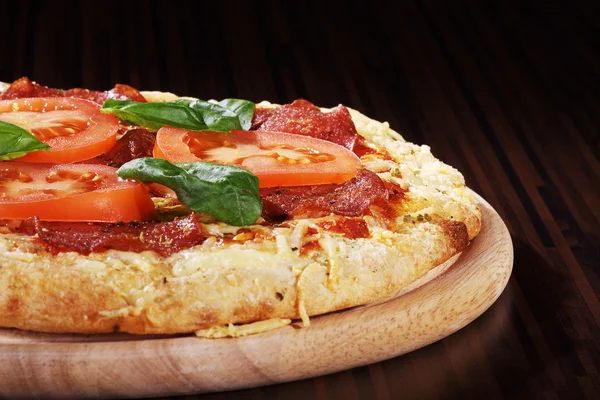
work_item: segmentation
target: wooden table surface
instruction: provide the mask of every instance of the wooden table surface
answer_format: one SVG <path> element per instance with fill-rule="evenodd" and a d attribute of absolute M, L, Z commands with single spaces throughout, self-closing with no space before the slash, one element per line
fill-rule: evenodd
<path fill-rule="evenodd" d="M 504 2 L 403 1 L 394 7 L 365 2 L 332 3 L 310 0 L 299 2 L 157 2 L 72 2 L 0 1 L 0 81 L 11 81 L 24 75 L 47 86 L 107 89 L 119 81 L 143 89 L 168 91 L 205 98 L 239 97 L 257 101 L 264 99 L 282 103 L 303 97 L 321 106 L 348 105 L 376 119 L 389 121 L 407 140 L 430 145 L 435 155 L 463 172 L 469 186 L 486 198 L 505 220 L 516 248 L 513 276 L 497 303 L 469 326 L 439 342 L 404 356 L 319 378 L 234 392 L 192 396 L 185 399 L 284 399 L 503 398 L 600 398 L 600 55 L 600 15 L 598 3 L 575 0 L 560 2 L 523 1 L 513 7 Z"/>

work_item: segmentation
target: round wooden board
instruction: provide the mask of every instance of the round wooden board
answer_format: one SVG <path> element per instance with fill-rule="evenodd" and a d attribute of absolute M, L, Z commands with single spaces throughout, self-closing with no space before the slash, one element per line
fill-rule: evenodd
<path fill-rule="evenodd" d="M 40 334 L 0 328 L 0 397 L 147 397 L 229 390 L 277 383 L 317 376 L 371 363 L 401 355 L 441 339 L 460 329 L 483 313 L 498 297 L 506 285 L 512 269 L 513 253 L 511 238 L 502 220 L 489 204 L 480 198 L 483 212 L 483 224 L 481 232 L 472 243 L 454 262 L 437 269 L 422 281 L 428 281 L 446 269 L 445 273 L 416 289 L 387 301 L 312 318 L 310 327 L 302 328 L 296 324 L 261 334 L 235 339 L 201 339 L 194 337 L 137 336 L 121 334 L 91 336 Z"/>

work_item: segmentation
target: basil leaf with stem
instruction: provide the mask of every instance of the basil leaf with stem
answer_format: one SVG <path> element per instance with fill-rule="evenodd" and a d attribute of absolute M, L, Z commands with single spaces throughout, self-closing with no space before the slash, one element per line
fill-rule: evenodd
<path fill-rule="evenodd" d="M 108 99 L 104 103 L 100 112 L 113 114 L 120 119 L 133 124 L 156 130 L 165 125 L 181 128 L 192 129 L 207 129 L 206 125 L 196 112 L 189 107 L 179 102 L 149 103 L 136 102 L 129 100 L 120 100 Z"/>
<path fill-rule="evenodd" d="M 177 197 L 191 209 L 197 212 L 211 215 L 219 220 L 235 226 L 242 226 L 254 224 L 262 212 L 262 206 L 259 196 L 259 185 L 258 178 L 250 172 L 242 168 L 226 165 L 204 162 L 172 163 L 164 159 L 152 158 L 139 158 L 126 163 L 116 172 L 119 177 L 127 179 L 135 179 L 145 183 L 158 183 L 168 187 L 175 191 Z"/>
<path fill-rule="evenodd" d="M 201 100 L 181 99 L 169 102 L 142 103 L 129 100 L 122 100 L 108 99 L 103 105 L 101 111 L 105 113 L 110 113 L 121 119 L 130 123 L 152 129 L 158 129 L 166 125 L 174 127 L 195 130 L 210 130 L 222 132 L 227 132 L 237 129 L 250 129 L 255 104 L 246 100 L 226 99 L 219 104 Z"/>

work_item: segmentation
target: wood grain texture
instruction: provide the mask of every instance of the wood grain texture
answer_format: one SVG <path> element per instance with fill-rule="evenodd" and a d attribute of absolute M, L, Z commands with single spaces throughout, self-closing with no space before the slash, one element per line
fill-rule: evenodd
<path fill-rule="evenodd" d="M 513 248 L 508 230 L 496 212 L 482 199 L 483 223 L 481 232 L 465 251 L 422 279 L 426 284 L 399 297 L 378 303 L 313 318 L 310 327 L 302 328 L 298 324 L 243 338 L 212 340 L 191 337 L 151 338 L 122 335 L 102 335 L 96 336 L 40 334 L 9 329 L 0 330 L 0 395 L 8 397 L 55 397 L 59 398 L 156 396 L 228 390 L 266 385 L 317 376 L 379 361 L 409 352 L 441 339 L 463 327 L 483 313 L 498 298 L 508 281 L 513 265 Z"/>
<path fill-rule="evenodd" d="M 383 1 L 224 2 L 168 1 L 84 2 L 72 1 L 0 0 L 0 81 L 10 81 L 26 75 L 42 84 L 64 88 L 80 86 L 107 90 L 117 82 L 206 98 L 236 97 L 285 103 L 302 96 L 324 107 L 343 103 L 379 120 L 386 120 L 412 142 L 430 144 L 433 154 L 462 171 L 469 186 L 486 198 L 506 223 L 515 245 L 514 271 L 505 291 L 491 308 L 472 323 L 449 337 L 403 356 L 325 376 L 259 388 L 189 396 L 185 399 L 388 399 L 392 398 L 417 399 L 596 399 L 600 397 L 600 96 L 600 3 L 592 0 L 452 1 L 427 0 Z M 15 374 L 26 374 L 15 365 Z"/>

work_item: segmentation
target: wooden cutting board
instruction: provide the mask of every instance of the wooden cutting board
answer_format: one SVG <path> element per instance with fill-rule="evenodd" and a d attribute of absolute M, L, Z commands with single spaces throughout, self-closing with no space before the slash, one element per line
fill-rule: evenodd
<path fill-rule="evenodd" d="M 482 198 L 483 224 L 481 233 L 463 253 L 422 279 L 428 283 L 399 297 L 373 305 L 361 307 L 312 318 L 309 329 L 296 324 L 261 334 L 235 339 L 202 339 L 186 336 L 173 337 L 114 334 L 98 336 L 39 334 L 0 328 L 0 396 L 49 397 L 147 397 L 229 390 L 271 384 L 322 375 L 394 357 L 419 348 L 445 337 L 465 326 L 484 312 L 498 297 L 506 285 L 512 269 L 513 253 L 511 238 L 506 227 L 498 215 Z"/>

